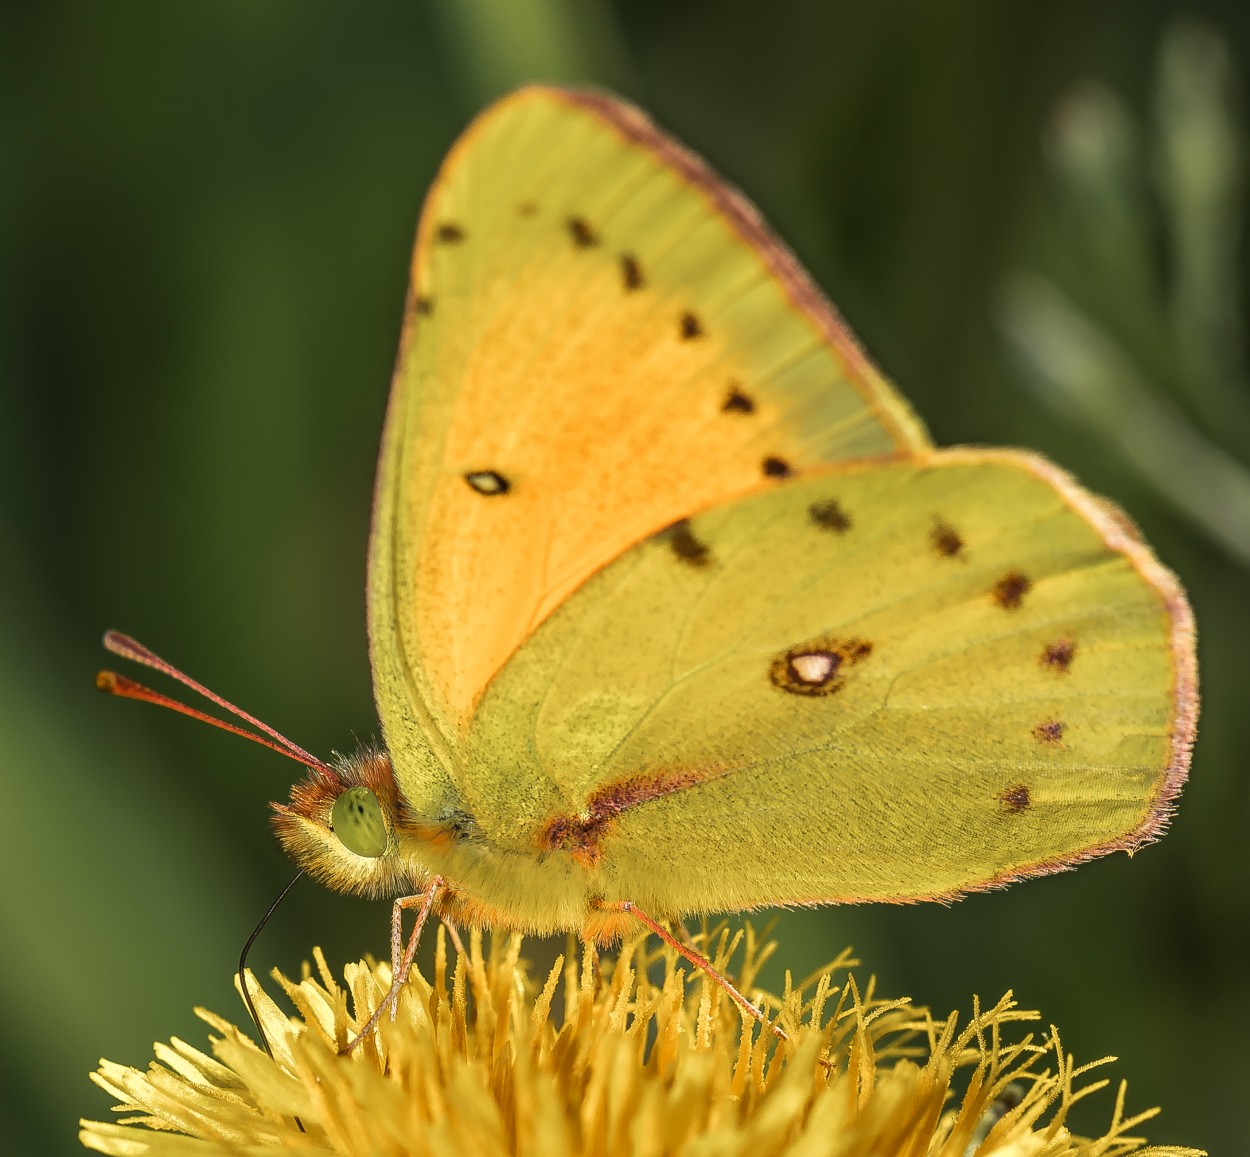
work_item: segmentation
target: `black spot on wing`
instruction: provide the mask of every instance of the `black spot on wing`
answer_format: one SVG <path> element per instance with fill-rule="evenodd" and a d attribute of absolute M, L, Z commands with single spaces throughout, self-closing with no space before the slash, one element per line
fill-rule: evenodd
<path fill-rule="evenodd" d="M 679 321 L 679 335 L 681 340 L 686 341 L 697 340 L 704 336 L 703 326 L 697 315 L 690 311 L 686 311 L 681 314 Z"/>
<path fill-rule="evenodd" d="M 683 519 L 670 526 L 666 532 L 670 546 L 676 558 L 686 565 L 701 568 L 709 566 L 712 561 L 711 548 L 694 534 L 689 520 Z"/>
<path fill-rule="evenodd" d="M 457 223 L 445 222 L 437 226 L 435 232 L 435 239 L 439 242 L 445 244 L 459 244 L 465 240 L 465 234 L 462 228 Z"/>
<path fill-rule="evenodd" d="M 501 474 L 494 470 L 471 471 L 464 475 L 464 479 L 473 490 L 484 496 L 495 496 L 507 494 L 511 489 L 511 483 Z"/>
<path fill-rule="evenodd" d="M 584 218 L 577 216 L 569 218 L 566 223 L 567 228 L 575 246 L 579 248 L 590 248 L 598 245 L 599 241 L 598 235 Z"/>
<path fill-rule="evenodd" d="M 792 476 L 794 472 L 792 467 L 785 459 L 775 456 L 767 456 L 762 463 L 762 470 L 765 476 L 774 479 L 780 479 Z"/>
<path fill-rule="evenodd" d="M 832 531 L 839 534 L 844 533 L 852 527 L 852 519 L 844 510 L 836 499 L 830 499 L 825 501 L 812 504 L 808 509 L 809 517 L 816 526 L 823 530 Z"/>
<path fill-rule="evenodd" d="M 1043 668 L 1061 675 L 1068 673 L 1074 659 L 1076 650 L 1076 644 L 1074 640 L 1068 637 L 1063 637 L 1044 646 L 1039 662 Z"/>
<path fill-rule="evenodd" d="M 641 266 L 636 257 L 627 253 L 620 256 L 620 267 L 623 287 L 627 291 L 633 291 L 643 288 L 645 281 Z"/>
<path fill-rule="evenodd" d="M 737 382 L 731 382 L 728 392 L 721 406 L 721 412 L 731 414 L 751 414 L 755 412 L 756 405 L 752 397 L 744 392 Z"/>
<path fill-rule="evenodd" d="M 1000 802 L 1008 812 L 1015 814 L 1026 810 L 1031 804 L 1031 795 L 1029 787 L 1023 784 L 1017 784 L 1007 787 L 999 796 Z"/>
<path fill-rule="evenodd" d="M 1058 720 L 1050 719 L 1044 721 L 1033 728 L 1033 736 L 1038 742 L 1048 746 L 1059 747 L 1067 726 L 1064 722 Z"/>
<path fill-rule="evenodd" d="M 999 580 L 991 590 L 991 596 L 998 606 L 1007 611 L 1017 611 L 1023 604 L 1024 597 L 1032 587 L 1031 580 L 1021 572 L 1012 571 Z"/>
<path fill-rule="evenodd" d="M 964 548 L 963 539 L 951 525 L 938 518 L 930 531 L 930 540 L 934 550 L 943 558 L 956 558 L 961 556 Z"/>

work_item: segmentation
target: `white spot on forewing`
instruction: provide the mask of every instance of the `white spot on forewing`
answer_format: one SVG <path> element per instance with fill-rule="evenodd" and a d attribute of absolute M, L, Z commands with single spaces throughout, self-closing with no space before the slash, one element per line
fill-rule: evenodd
<path fill-rule="evenodd" d="M 806 683 L 816 685 L 826 682 L 833 674 L 837 665 L 837 657 L 827 652 L 813 652 L 793 655 L 790 660 L 791 669 L 797 678 Z"/>

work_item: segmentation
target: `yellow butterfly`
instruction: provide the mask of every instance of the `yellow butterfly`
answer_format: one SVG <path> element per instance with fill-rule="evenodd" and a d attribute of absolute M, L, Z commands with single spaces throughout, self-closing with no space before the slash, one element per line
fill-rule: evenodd
<path fill-rule="evenodd" d="M 612 940 L 636 917 L 668 939 L 661 921 L 773 905 L 946 899 L 1142 845 L 1160 833 L 1186 776 L 1197 711 L 1193 624 L 1184 593 L 1118 511 L 1037 455 L 1002 449 L 939 449 L 754 208 L 634 108 L 602 93 L 532 86 L 508 96 L 475 120 L 445 161 L 420 217 L 406 317 L 378 468 L 368 581 L 369 633 L 377 705 L 386 745 L 328 766 L 214 696 L 312 768 L 274 817 L 279 839 L 302 868 L 334 889 L 396 899 L 394 949 L 398 987 L 431 912 L 450 922 Z M 130 640 L 112 634 L 111 648 L 203 689 Z M 417 909 L 419 926 L 404 951 L 399 929 L 403 909 Z M 164 700 L 113 675 L 112 691 Z"/>

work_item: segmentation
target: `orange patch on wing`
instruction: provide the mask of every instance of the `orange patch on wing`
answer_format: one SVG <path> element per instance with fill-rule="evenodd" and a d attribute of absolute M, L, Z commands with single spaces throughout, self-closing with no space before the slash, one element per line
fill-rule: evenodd
<path fill-rule="evenodd" d="M 648 775 L 632 776 L 597 789 L 589 798 L 586 809 L 578 816 L 555 816 L 543 829 L 539 842 L 544 851 L 567 851 L 577 863 L 587 869 L 595 867 L 600 857 L 600 841 L 610 830 L 613 820 L 622 813 L 651 801 L 705 782 L 714 776 L 700 769 L 683 769 Z"/>

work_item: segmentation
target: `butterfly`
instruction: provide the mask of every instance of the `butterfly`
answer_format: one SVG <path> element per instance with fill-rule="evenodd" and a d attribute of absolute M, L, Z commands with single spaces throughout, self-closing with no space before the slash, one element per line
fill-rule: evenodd
<path fill-rule="evenodd" d="M 638 920 L 696 959 L 665 927 L 680 918 L 782 905 L 949 899 L 1145 844 L 1162 832 L 1186 776 L 1198 709 L 1193 621 L 1184 593 L 1120 511 L 1038 455 L 1013 449 L 939 448 L 755 208 L 633 106 L 601 92 L 528 86 L 479 115 L 446 157 L 420 217 L 403 328 L 378 467 L 368 570 L 368 626 L 375 695 L 385 745 L 325 764 L 120 634 L 105 639 L 114 651 L 173 675 L 236 714 L 310 769 L 273 816 L 278 838 L 302 869 L 335 890 L 395 898 L 393 953 L 399 987 L 426 919 L 611 941 Z M 107 690 L 168 702 L 117 675 Z M 417 912 L 406 949 L 400 933 L 403 912 Z"/>

